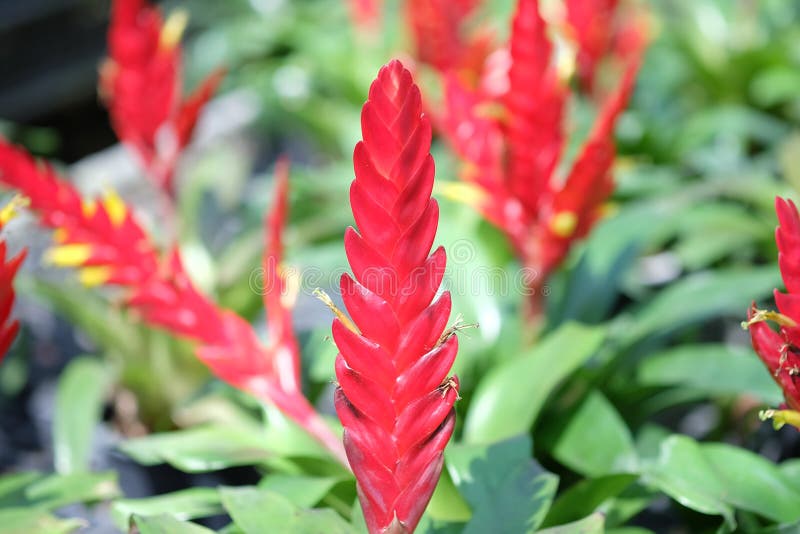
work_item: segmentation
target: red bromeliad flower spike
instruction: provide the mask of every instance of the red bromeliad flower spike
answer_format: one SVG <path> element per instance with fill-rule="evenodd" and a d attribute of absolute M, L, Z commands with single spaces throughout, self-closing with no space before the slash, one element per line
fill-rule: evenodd
<path fill-rule="evenodd" d="M 443 132 L 464 162 L 461 178 L 468 184 L 450 190 L 457 196 L 476 206 L 487 219 L 504 231 L 513 245 L 522 263 L 530 272 L 527 278 L 531 289 L 530 314 L 539 316 L 541 287 L 549 275 L 566 256 L 574 242 L 587 234 L 600 215 L 602 205 L 613 190 L 611 171 L 614 153 L 613 128 L 632 91 L 642 50 L 631 46 L 621 81 L 603 104 L 593 130 L 563 180 L 556 176 L 556 169 L 563 155 L 566 106 L 569 90 L 556 65 L 546 23 L 540 14 L 538 0 L 519 0 L 513 23 L 508 55 L 504 61 L 487 65 L 482 87 L 472 90 L 451 74 L 445 77 L 446 110 L 440 123 Z"/>
<path fill-rule="evenodd" d="M 177 251 L 173 251 L 163 260 L 126 205 L 116 195 L 108 195 L 102 202 L 86 202 L 70 184 L 58 176 L 48 165 L 37 162 L 25 152 L 0 141 L 0 183 L 16 189 L 29 198 L 29 203 L 44 225 L 56 229 L 55 237 L 59 244 L 49 252 L 50 261 L 60 266 L 80 268 L 81 280 L 87 285 L 114 284 L 128 289 L 125 305 L 139 314 L 145 322 L 196 342 L 196 354 L 217 377 L 274 405 L 324 445 L 343 465 L 348 464 L 341 443 L 303 395 L 300 387 L 299 354 L 291 323 L 291 302 L 281 298 L 286 289 L 286 280 L 277 270 L 281 256 L 280 236 L 285 218 L 288 170 L 285 165 L 279 166 L 277 174 L 278 194 L 268 225 L 269 242 L 265 264 L 265 302 L 268 307 L 270 343 L 264 346 L 248 323 L 233 312 L 219 308 L 194 287 L 180 260 Z"/>
<path fill-rule="evenodd" d="M 181 52 L 179 42 L 187 21 L 186 12 L 176 12 L 163 23 L 160 11 L 143 0 L 114 0 L 109 34 L 109 57 L 101 69 L 100 91 L 109 109 L 112 125 L 119 139 L 133 151 L 152 180 L 171 195 L 174 191 L 173 177 L 179 156 L 190 140 L 201 109 L 214 93 L 223 76 L 222 70 L 212 73 L 189 98 L 182 100 Z"/>
<path fill-rule="evenodd" d="M 778 410 L 768 410 L 762 413 L 763 418 L 772 418 L 776 428 L 788 423 L 800 429 L 800 384 L 797 379 L 800 374 L 800 217 L 794 202 L 777 197 L 776 208 L 780 226 L 776 229 L 776 241 L 779 252 L 778 258 L 782 277 L 788 293 L 782 293 L 775 289 L 774 296 L 779 312 L 760 310 L 753 304 L 748 312 L 748 321 L 742 324 L 749 329 L 754 349 L 783 391 L 788 409 Z M 777 333 L 766 322 L 774 322 L 779 328 Z"/>
<path fill-rule="evenodd" d="M 362 141 L 356 145 L 354 155 L 355 178 L 350 189 L 351 205 L 358 231 L 349 227 L 345 235 L 345 248 L 353 274 L 341 277 L 341 292 L 352 322 L 338 318 L 333 321 L 333 337 L 340 351 L 335 364 L 339 385 L 335 397 L 336 410 L 344 427 L 344 446 L 358 484 L 359 497 L 370 533 L 413 533 L 437 483 L 443 465 L 443 450 L 452 433 L 455 420 L 454 402 L 458 397 L 456 377 L 447 378 L 457 352 L 457 337 L 445 329 L 452 306 L 448 291 L 435 298 L 445 273 L 446 255 L 441 246 L 429 255 L 438 225 L 438 204 L 431 196 L 435 167 L 430 153 L 431 127 L 427 118 L 421 114 L 421 95 L 410 74 L 397 60 L 381 68 L 362 111 Z"/>
<path fill-rule="evenodd" d="M 16 336 L 19 329 L 19 322 L 10 318 L 15 299 L 15 294 L 13 284 L 14 279 L 18 270 L 25 258 L 27 251 L 24 249 L 12 258 L 8 258 L 7 245 L 5 239 L 0 239 L 0 362 L 4 358 Z M 13 214 L 16 206 L 14 200 L 0 212 L 0 232 L 8 220 Z"/>

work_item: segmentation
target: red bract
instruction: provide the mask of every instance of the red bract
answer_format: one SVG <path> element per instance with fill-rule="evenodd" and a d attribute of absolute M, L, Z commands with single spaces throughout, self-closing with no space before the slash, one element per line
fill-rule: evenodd
<path fill-rule="evenodd" d="M 442 72 L 455 71 L 468 83 L 473 84 L 477 82 L 477 76 L 489 51 L 490 35 L 486 33 L 469 33 L 465 27 L 467 21 L 474 14 L 479 0 L 408 0 L 405 5 L 408 24 L 414 44 L 416 59 L 433 67 Z"/>
<path fill-rule="evenodd" d="M 447 290 L 434 300 L 444 275 L 446 255 L 441 247 L 429 255 L 438 225 L 438 203 L 430 197 L 434 178 L 434 163 L 430 154 L 431 128 L 428 119 L 421 114 L 421 96 L 408 71 L 396 60 L 381 69 L 362 111 L 362 141 L 356 145 L 354 155 L 355 179 L 350 188 L 350 200 L 358 232 L 351 227 L 345 233 L 345 251 L 354 274 L 341 277 L 341 292 L 353 324 L 335 318 L 332 334 L 340 352 L 335 363 L 339 385 L 335 398 L 337 412 L 344 427 L 344 446 L 358 483 L 359 497 L 370 532 L 413 532 L 439 479 L 443 460 L 443 450 L 453 431 L 458 383 L 456 377 L 447 378 L 457 352 L 457 337 L 445 331 L 452 304 Z"/>
<path fill-rule="evenodd" d="M 573 243 L 587 234 L 600 214 L 602 204 L 613 190 L 611 171 L 614 153 L 613 130 L 616 119 L 626 104 L 634 84 L 642 50 L 631 48 L 620 83 L 603 104 L 593 129 L 564 178 L 555 172 L 562 159 L 565 133 L 565 109 L 570 90 L 558 73 L 546 24 L 540 14 L 537 0 L 520 0 L 514 18 L 508 53 L 499 52 L 487 66 L 481 88 L 473 91 L 452 74 L 445 77 L 446 110 L 441 120 L 441 129 L 464 162 L 461 178 L 471 185 L 457 192 L 506 233 L 525 267 L 533 272 L 527 278 L 535 295 L 552 270 L 564 259 Z"/>
<path fill-rule="evenodd" d="M 776 289 L 773 295 L 780 313 L 759 310 L 753 305 L 748 312 L 748 322 L 744 324 L 749 328 L 753 347 L 783 391 L 789 410 L 768 413 L 779 425 L 786 421 L 800 428 L 800 385 L 797 380 L 800 373 L 800 217 L 794 203 L 790 200 L 776 198 L 776 209 L 780 225 L 776 230 L 776 241 L 779 252 L 779 265 L 787 293 L 780 292 Z M 779 327 L 778 333 L 771 329 L 766 321 L 774 321 Z"/>
<path fill-rule="evenodd" d="M 13 283 L 16 274 L 26 255 L 25 249 L 12 258 L 8 258 L 6 240 L 0 239 L 0 362 L 4 358 L 16 336 L 19 329 L 19 322 L 10 318 L 15 299 Z M 0 230 L 2 230 L 5 219 L 0 213 Z"/>
<path fill-rule="evenodd" d="M 109 33 L 109 57 L 101 70 L 100 91 L 109 109 L 112 125 L 119 139 L 133 151 L 152 180 L 172 195 L 174 186 L 173 177 L 178 158 L 190 140 L 201 109 L 215 91 L 222 78 L 222 72 L 218 71 L 209 76 L 192 95 L 183 102 L 182 95 L 180 38 L 186 23 L 186 15 L 182 12 L 174 14 L 164 23 L 160 11 L 143 0 L 114 0 L 111 25 Z"/>
<path fill-rule="evenodd" d="M 566 0 L 566 15 L 567 21 L 574 33 L 574 37 L 578 46 L 577 60 L 579 77 L 582 83 L 586 88 L 591 89 L 594 83 L 595 72 L 598 64 L 609 52 L 612 46 L 614 34 L 614 16 L 620 0 Z"/>
<path fill-rule="evenodd" d="M 139 314 L 145 322 L 197 342 L 196 355 L 222 380 L 276 406 L 322 443 L 343 463 L 347 462 L 341 444 L 303 395 L 300 388 L 299 355 L 291 324 L 291 303 L 279 297 L 285 286 L 284 278 L 276 270 L 281 258 L 280 234 L 286 212 L 287 168 L 281 165 L 277 172 L 278 196 L 268 227 L 269 243 L 265 265 L 266 273 L 265 300 L 268 310 L 270 340 L 265 347 L 246 321 L 231 311 L 221 309 L 195 288 L 175 251 L 162 258 L 126 206 L 118 197 L 111 195 L 101 202 L 86 202 L 70 184 L 58 176 L 48 165 L 35 161 L 26 153 L 0 141 L 0 183 L 18 190 L 30 199 L 30 205 L 44 225 L 55 229 L 59 245 L 49 252 L 50 260 L 59 265 L 81 268 L 81 280 L 88 284 L 114 284 L 128 289 L 124 303 Z"/>

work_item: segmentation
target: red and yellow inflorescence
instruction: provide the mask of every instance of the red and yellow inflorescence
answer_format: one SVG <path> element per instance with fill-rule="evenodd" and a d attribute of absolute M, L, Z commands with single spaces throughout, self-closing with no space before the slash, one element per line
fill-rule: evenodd
<path fill-rule="evenodd" d="M 48 254 L 50 261 L 61 266 L 79 268 L 81 280 L 88 285 L 109 284 L 126 288 L 125 305 L 136 312 L 147 323 L 197 342 L 197 356 L 221 379 L 275 405 L 321 442 L 341 461 L 347 464 L 341 444 L 303 395 L 300 386 L 299 356 L 290 318 L 292 301 L 280 298 L 286 287 L 284 278 L 277 270 L 281 260 L 280 236 L 286 212 L 288 167 L 279 165 L 276 179 L 278 196 L 268 227 L 269 241 L 265 263 L 265 278 L 274 283 L 265 285 L 264 292 L 268 311 L 270 340 L 266 346 L 259 340 L 249 323 L 231 311 L 222 309 L 196 289 L 181 262 L 177 249 L 161 255 L 120 197 L 109 193 L 101 201 L 86 201 L 70 183 L 58 176 L 49 165 L 36 161 L 24 151 L 0 141 L 0 183 L 25 195 L 43 225 L 54 229 L 57 244 Z"/>
<path fill-rule="evenodd" d="M 476 207 L 508 236 L 523 264 L 536 274 L 531 278 L 533 289 L 537 289 L 566 256 L 574 242 L 586 235 L 601 215 L 603 205 L 613 190 L 612 166 L 614 155 L 613 128 L 632 91 L 644 43 L 641 34 L 637 46 L 628 45 L 621 80 L 604 101 L 592 130 L 563 179 L 556 170 L 563 160 L 566 128 L 566 110 L 570 89 L 555 57 L 553 45 L 548 35 L 548 26 L 541 14 L 538 0 L 519 0 L 506 53 L 500 51 L 488 60 L 482 83 L 472 89 L 451 72 L 445 75 L 445 110 L 440 121 L 440 128 L 463 162 L 461 177 L 465 184 L 450 190 Z"/>
<path fill-rule="evenodd" d="M 772 417 L 777 426 L 788 423 L 800 428 L 800 344 L 800 216 L 794 203 L 790 200 L 776 198 L 776 210 L 780 224 L 776 230 L 776 241 L 779 252 L 779 264 L 782 278 L 786 287 L 786 294 L 775 289 L 774 296 L 779 312 L 759 310 L 753 304 L 748 312 L 748 321 L 744 324 L 749 330 L 753 347 L 782 390 L 788 410 L 769 410 L 765 412 L 766 416 Z M 768 320 L 778 325 L 778 333 L 769 326 Z"/>
<path fill-rule="evenodd" d="M 16 336 L 19 330 L 19 321 L 11 318 L 12 312 L 15 300 L 15 293 L 13 285 L 16 274 L 25 258 L 27 250 L 23 250 L 13 257 L 9 257 L 6 240 L 0 237 L 0 362 L 4 358 Z M 21 197 L 13 200 L 0 211 L 0 231 L 2 231 L 5 225 L 22 202 L 18 201 Z"/>
<path fill-rule="evenodd" d="M 431 196 L 434 178 L 434 163 L 430 153 L 431 125 L 422 112 L 420 93 L 409 72 L 396 60 L 381 68 L 362 111 L 362 139 L 354 150 L 355 179 L 350 188 L 350 200 L 358 232 L 351 227 L 345 233 L 345 249 L 353 274 L 341 277 L 341 294 L 352 321 L 333 320 L 333 336 L 340 352 L 336 361 L 336 374 L 339 384 L 335 398 L 336 409 L 344 428 L 344 446 L 358 484 L 359 496 L 370 532 L 413 532 L 438 481 L 443 461 L 443 450 L 452 433 L 455 420 L 454 402 L 458 397 L 458 379 L 448 376 L 459 346 L 456 336 L 445 330 L 451 309 L 450 293 L 446 291 L 437 296 L 445 272 L 446 254 L 441 247 L 430 253 L 439 220 L 438 204 Z"/>
<path fill-rule="evenodd" d="M 100 92 L 109 110 L 113 127 L 118 137 L 137 157 L 150 178 L 160 187 L 172 195 L 174 189 L 173 178 L 179 156 L 190 140 L 202 108 L 214 93 L 223 76 L 223 71 L 213 72 L 185 101 L 182 96 L 182 81 L 180 40 L 187 22 L 187 14 L 180 10 L 163 21 L 159 8 L 150 5 L 144 0 L 114 0 L 109 38 L 109 56 L 101 69 Z"/>

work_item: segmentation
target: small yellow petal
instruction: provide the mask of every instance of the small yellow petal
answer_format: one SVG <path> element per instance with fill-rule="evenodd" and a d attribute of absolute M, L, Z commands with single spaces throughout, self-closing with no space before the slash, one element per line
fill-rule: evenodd
<path fill-rule="evenodd" d="M 552 232 L 562 238 L 568 238 L 573 235 L 578 223 L 578 217 L 573 211 L 563 211 L 555 214 L 550 220 L 549 225 Z"/>
<path fill-rule="evenodd" d="M 105 193 L 102 203 L 104 208 L 114 226 L 120 226 L 124 221 L 127 215 L 127 208 L 125 202 L 112 190 Z"/>
<path fill-rule="evenodd" d="M 469 205 L 469 206 L 476 207 L 482 204 L 486 199 L 486 192 L 480 187 L 474 184 L 459 182 L 440 182 L 438 185 L 438 192 L 446 198 Z"/>
<path fill-rule="evenodd" d="M 64 243 L 67 239 L 68 235 L 67 231 L 63 228 L 58 228 L 53 231 L 52 238 L 57 243 Z"/>
<path fill-rule="evenodd" d="M 763 421 L 771 419 L 774 427 L 777 430 L 784 426 L 785 424 L 789 424 L 799 429 L 800 429 L 800 412 L 792 410 L 774 410 L 770 409 L 759 412 L 759 418 Z"/>
<path fill-rule="evenodd" d="M 792 328 L 797 327 L 797 322 L 792 318 L 778 312 L 767 310 L 756 310 L 750 319 L 741 323 L 742 328 L 746 330 L 753 324 L 766 321 L 770 321 L 775 323 L 780 326 Z"/>
<path fill-rule="evenodd" d="M 84 264 L 91 256 L 92 248 L 86 244 L 68 244 L 51 248 L 45 255 L 45 261 L 54 265 L 61 267 L 76 267 Z"/>
<path fill-rule="evenodd" d="M 96 202 L 92 200 L 84 200 L 82 204 L 82 210 L 84 217 L 89 218 L 93 217 L 96 211 L 97 207 Z"/>
<path fill-rule="evenodd" d="M 0 211 L 0 225 L 4 225 L 12 219 L 17 216 L 19 209 L 29 206 L 29 199 L 21 195 L 15 195 Z"/>
<path fill-rule="evenodd" d="M 82 284 L 88 287 L 92 287 L 104 284 L 111 278 L 111 271 L 108 267 L 100 266 L 89 266 L 91 267 L 86 267 L 80 270 L 79 275 L 79 279 Z"/>
<path fill-rule="evenodd" d="M 188 24 L 189 16 L 186 10 L 180 9 L 171 13 L 165 22 L 162 29 L 160 37 L 160 43 L 161 49 L 170 50 L 176 47 L 180 41 L 185 30 Z"/>
<path fill-rule="evenodd" d="M 475 106 L 475 115 L 480 118 L 493 119 L 502 123 L 507 121 L 508 117 L 508 110 L 504 105 L 497 102 L 485 102 Z"/>

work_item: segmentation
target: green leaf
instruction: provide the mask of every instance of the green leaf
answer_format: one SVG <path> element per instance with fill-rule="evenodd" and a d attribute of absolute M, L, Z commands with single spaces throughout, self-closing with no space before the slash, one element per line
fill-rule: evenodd
<path fill-rule="evenodd" d="M 237 526 L 246 534 L 260 534 L 266 531 L 273 532 L 289 532 L 299 534 L 352 534 L 356 531 L 335 512 L 328 509 L 304 510 L 292 504 L 289 500 L 274 492 L 255 487 L 224 487 L 219 489 L 222 502 Z"/>
<path fill-rule="evenodd" d="M 739 508 L 753 512 L 777 522 L 793 522 L 800 519 L 800 493 L 787 481 L 785 476 L 775 464 L 760 456 L 744 449 L 721 443 L 701 444 L 702 451 L 709 463 L 714 467 L 723 483 L 726 490 L 723 497 L 726 502 Z"/>
<path fill-rule="evenodd" d="M 582 474 L 594 477 L 614 473 L 635 472 L 638 468 L 638 458 L 629 429 L 612 404 L 598 391 L 592 391 L 570 419 L 557 441 L 552 451 L 553 456 L 565 465 Z"/>
<path fill-rule="evenodd" d="M 264 444 L 264 437 L 257 432 L 241 427 L 213 425 L 155 434 L 145 437 L 129 440 L 120 445 L 121 450 L 143 465 L 152 465 L 167 463 L 181 470 L 192 473 L 212 471 L 231 467 L 264 463 L 274 455 Z"/>
<path fill-rule="evenodd" d="M 542 526 L 553 526 L 568 522 L 592 513 L 610 499 L 619 494 L 638 478 L 638 475 L 628 474 L 617 474 L 591 479 L 585 479 L 580 481 L 560 495 L 554 502 L 547 514 Z"/>
<path fill-rule="evenodd" d="M 733 511 L 724 500 L 727 488 L 697 442 L 688 437 L 680 435 L 673 435 L 662 442 L 659 457 L 653 464 L 649 465 L 644 474 L 644 481 L 656 487 L 686 507 L 705 514 L 723 516 L 731 526 L 735 525 Z"/>
<path fill-rule="evenodd" d="M 543 339 L 530 351 L 493 369 L 478 383 L 464 426 L 464 441 L 471 443 L 491 443 L 523 433 L 527 433 L 535 421 L 549 395 L 561 381 L 588 360 L 598 349 L 605 336 L 605 330 L 600 327 L 588 327 L 573 323 L 567 323 Z M 535 387 L 530 387 L 530 380 L 535 380 Z"/>
<path fill-rule="evenodd" d="M 8 474 L 0 477 L 0 508 L 7 508 L 26 505 L 28 501 L 25 495 L 25 491 L 28 486 L 34 482 L 45 477 L 41 473 L 35 472 L 24 472 L 20 473 Z"/>
<path fill-rule="evenodd" d="M 603 514 L 595 513 L 581 520 L 566 524 L 537 531 L 541 534 L 602 534 L 604 531 L 605 518 Z"/>
<path fill-rule="evenodd" d="M 132 520 L 138 529 L 140 534 L 211 534 L 213 531 L 194 523 L 179 520 L 172 516 L 168 515 L 144 516 L 133 515 Z"/>
<path fill-rule="evenodd" d="M 271 474 L 266 476 L 259 482 L 258 487 L 264 490 L 268 490 L 281 495 L 297 506 L 304 508 L 312 507 L 325 497 L 340 479 L 332 477 L 316 477 L 300 475 Z"/>
<path fill-rule="evenodd" d="M 42 508 L 55 509 L 68 504 L 79 502 L 95 502 L 110 499 L 119 495 L 116 473 L 111 472 L 103 473 L 76 473 L 68 475 L 51 475 L 34 482 L 25 488 L 25 496 L 34 504 Z"/>
<path fill-rule="evenodd" d="M 632 344 L 647 336 L 664 334 L 719 315 L 744 316 L 750 302 L 770 294 L 773 288 L 780 284 L 780 275 L 776 265 L 743 270 L 739 269 L 718 270 L 711 272 L 702 272 L 688 276 L 668 286 L 643 305 L 633 314 L 634 320 L 623 339 L 625 343 Z"/>
<path fill-rule="evenodd" d="M 0 531 L 6 534 L 64 534 L 76 531 L 86 526 L 86 521 L 79 519 L 68 519 L 56 518 L 40 508 L 8 508 L 0 509 Z"/>
<path fill-rule="evenodd" d="M 176 518 L 185 520 L 206 517 L 219 514 L 223 511 L 217 490 L 210 488 L 193 488 L 157 496 L 137 499 L 120 499 L 114 502 L 111 510 L 112 518 L 119 529 L 127 530 L 131 516 L 157 516 L 169 514 Z"/>
<path fill-rule="evenodd" d="M 88 357 L 80 357 L 70 362 L 59 380 L 57 393 L 53 427 L 54 461 L 56 471 L 65 474 L 89 470 L 89 460 L 94 430 L 101 416 L 105 392 L 108 382 L 106 367 L 97 359 Z"/>
<path fill-rule="evenodd" d="M 731 395 L 750 394 L 768 405 L 779 405 L 783 400 L 782 393 L 764 366 L 749 347 L 709 344 L 682 345 L 647 357 L 637 368 L 637 381 L 644 385 L 655 386 L 678 385 L 706 392 L 710 395 Z"/>
<path fill-rule="evenodd" d="M 557 477 L 541 468 L 530 456 L 532 445 L 529 436 L 521 436 L 491 445 L 452 445 L 445 450 L 447 468 L 456 486 L 473 509 L 473 515 L 464 530 L 464 534 L 492 532 L 498 534 L 516 534 L 534 532 L 544 518 L 557 488 Z"/>

